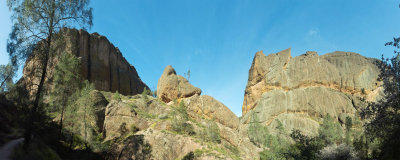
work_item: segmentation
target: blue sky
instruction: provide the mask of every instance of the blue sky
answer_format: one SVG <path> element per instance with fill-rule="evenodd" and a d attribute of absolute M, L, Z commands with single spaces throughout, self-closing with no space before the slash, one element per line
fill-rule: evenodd
<path fill-rule="evenodd" d="M 102 0 L 92 0 L 91 5 L 94 9 L 94 25 L 89 32 L 97 32 L 107 37 L 114 45 L 118 47 L 129 62 L 135 66 L 141 78 L 151 89 L 156 88 L 158 79 L 167 65 L 172 65 L 180 75 L 190 69 L 191 73 L 190 83 L 202 89 L 203 93 L 214 97 L 225 104 L 236 114 L 240 117 L 245 87 L 247 82 L 249 69 L 255 52 L 263 50 L 265 54 L 274 53 L 287 48 L 292 48 L 292 56 L 296 56 L 311 50 L 323 54 L 335 51 L 353 51 L 368 57 L 380 58 L 380 54 L 391 55 L 393 48 L 385 47 L 384 43 L 391 40 L 395 36 L 400 36 L 400 17 L 399 0 L 304 0 L 300 1 L 294 0 L 176 0 L 169 1 L 163 0 L 120 0 L 116 1 Z M 7 38 L 11 28 L 9 14 L 4 1 L 0 1 L 0 64 L 7 64 L 8 58 L 5 47 Z"/>

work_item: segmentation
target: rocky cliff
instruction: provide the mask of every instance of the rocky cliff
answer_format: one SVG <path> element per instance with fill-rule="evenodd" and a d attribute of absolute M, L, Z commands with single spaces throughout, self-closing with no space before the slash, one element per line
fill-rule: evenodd
<path fill-rule="evenodd" d="M 328 114 L 336 118 L 339 122 L 343 122 L 346 116 L 354 116 L 362 105 L 360 98 L 364 98 L 371 101 L 376 99 L 381 94 L 382 90 L 377 79 L 379 71 L 375 63 L 377 60 L 364 57 L 356 53 L 350 52 L 336 52 L 330 53 L 320 56 L 315 52 L 308 52 L 302 55 L 296 57 L 292 57 L 290 48 L 274 54 L 264 55 L 262 51 L 256 53 L 249 71 L 248 83 L 246 87 L 242 109 L 243 115 L 242 122 L 247 124 L 253 114 L 256 114 L 262 123 L 268 126 L 273 130 L 276 126 L 276 119 L 281 121 L 288 132 L 294 129 L 298 129 L 306 133 L 311 134 L 316 133 L 322 117 Z"/>
<path fill-rule="evenodd" d="M 135 68 L 130 64 L 127 61 L 122 55 L 118 48 L 113 45 L 107 38 L 96 33 L 89 34 L 89 33 L 83 30 L 69 29 L 63 28 L 56 36 L 59 38 L 53 43 L 51 59 L 46 80 L 51 80 L 54 68 L 57 63 L 58 55 L 64 53 L 72 54 L 81 58 L 82 67 L 80 73 L 83 78 L 93 83 L 96 89 L 103 91 L 109 91 L 113 92 L 117 91 L 125 95 L 131 95 L 141 93 L 144 88 L 148 88 L 146 84 L 141 80 Z M 30 57 L 26 62 L 23 71 L 23 80 L 27 85 L 29 90 L 35 89 L 35 88 L 39 82 L 39 75 L 41 67 L 38 62 L 38 56 L 34 57 Z"/>

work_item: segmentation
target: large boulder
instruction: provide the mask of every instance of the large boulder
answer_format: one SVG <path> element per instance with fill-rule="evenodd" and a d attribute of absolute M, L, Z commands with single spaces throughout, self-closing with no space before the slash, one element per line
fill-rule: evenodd
<path fill-rule="evenodd" d="M 293 58 L 290 54 L 290 48 L 286 50 L 266 56 L 261 51 L 256 53 L 251 67 L 249 71 L 249 76 L 248 83 L 246 87 L 244 100 L 242 109 L 243 117 L 241 121 L 246 124 L 250 121 L 252 116 L 255 115 L 259 118 L 259 122 L 269 127 L 273 131 L 278 124 L 276 120 L 280 120 L 284 126 L 285 130 L 289 132 L 293 129 L 298 129 L 308 134 L 315 134 L 323 117 L 327 114 L 329 114 L 342 123 L 346 116 L 355 116 L 358 109 L 362 108 L 364 104 L 360 103 L 361 98 L 372 100 L 376 99 L 382 93 L 381 84 L 377 79 L 379 74 L 379 70 L 375 63 L 379 60 L 364 57 L 356 53 L 350 52 L 336 52 L 330 53 L 320 56 L 315 52 L 310 51 L 302 55 Z"/>
<path fill-rule="evenodd" d="M 200 116 L 208 119 L 212 119 L 228 127 L 235 129 L 237 129 L 239 125 L 239 120 L 237 116 L 228 108 L 223 104 L 217 100 L 210 96 L 206 95 L 195 95 L 191 97 L 184 99 L 185 103 L 187 107 L 188 114 L 193 117 L 196 117 Z"/>
<path fill-rule="evenodd" d="M 118 48 L 113 45 L 107 38 L 97 33 L 90 34 L 84 30 L 69 29 L 65 28 L 56 34 L 57 39 L 53 42 L 54 55 L 52 55 L 48 65 L 46 80 L 47 88 L 52 88 L 51 81 L 54 69 L 57 64 L 59 55 L 64 53 L 71 54 L 81 58 L 81 69 L 79 73 L 83 79 L 87 80 L 94 84 L 94 85 L 97 90 L 104 91 L 118 92 L 126 95 L 132 95 L 144 92 L 144 88 L 148 89 L 147 85 L 141 80 L 136 70 L 122 55 Z M 35 56 L 29 57 L 25 64 L 23 71 L 23 80 L 26 85 L 28 90 L 33 94 L 37 88 L 40 80 L 41 66 L 38 54 L 31 54 Z M 35 52 L 39 52 L 36 49 Z"/>
<path fill-rule="evenodd" d="M 169 102 L 175 99 L 190 97 L 194 95 L 200 95 L 202 90 L 196 87 L 195 87 L 188 82 L 185 78 L 181 76 L 176 74 L 176 72 L 172 66 L 168 65 L 164 70 L 164 71 L 162 75 L 158 81 L 157 90 L 157 95 L 161 100 L 165 102 Z"/>

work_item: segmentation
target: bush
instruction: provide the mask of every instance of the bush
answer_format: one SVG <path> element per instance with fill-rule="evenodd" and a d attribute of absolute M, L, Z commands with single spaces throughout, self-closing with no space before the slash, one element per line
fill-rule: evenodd
<path fill-rule="evenodd" d="M 328 113 L 324 118 L 322 123 L 318 131 L 320 136 L 319 138 L 323 140 L 324 144 L 328 145 L 332 144 L 336 142 L 340 142 L 342 139 L 342 129 L 339 123 L 337 123 Z"/>
<path fill-rule="evenodd" d="M 194 160 L 195 156 L 193 152 L 192 151 L 190 152 L 183 157 L 182 160 Z"/>
<path fill-rule="evenodd" d="M 196 134 L 192 125 L 192 124 L 185 122 L 179 121 L 175 121 L 173 122 L 172 123 L 172 130 L 182 134 L 193 135 L 195 135 Z"/>
<path fill-rule="evenodd" d="M 209 121 L 205 129 L 206 140 L 216 143 L 221 143 L 220 131 L 218 126 L 215 122 L 211 121 Z"/>
<path fill-rule="evenodd" d="M 190 135 L 195 135 L 195 132 L 193 127 L 192 124 L 188 123 L 189 117 L 187 113 L 185 105 L 184 106 L 183 101 L 181 101 L 179 105 L 179 106 L 176 107 L 172 114 L 173 114 L 172 125 L 172 130 L 177 132 L 180 133 Z"/>
<path fill-rule="evenodd" d="M 329 160 L 357 160 L 358 158 L 353 148 L 344 144 L 340 144 L 339 146 L 335 144 L 331 145 L 330 145 L 323 148 L 318 155 L 318 156 L 320 159 Z"/>
<path fill-rule="evenodd" d="M 269 132 L 266 126 L 261 125 L 258 119 L 258 117 L 253 111 L 252 116 L 248 130 L 248 135 L 251 142 L 259 146 L 266 146 L 267 144 Z"/>
<path fill-rule="evenodd" d="M 287 156 L 294 159 L 298 159 L 317 160 L 318 158 L 318 154 L 320 150 L 324 147 L 324 144 L 322 140 L 317 137 L 309 137 L 305 135 L 304 135 L 298 130 L 294 130 L 290 135 L 295 142 L 295 144 L 291 145 L 288 150 Z"/>
<path fill-rule="evenodd" d="M 134 124 L 131 124 L 130 129 L 130 130 L 133 134 L 137 132 L 138 130 L 139 132 L 139 128 Z"/>
<path fill-rule="evenodd" d="M 121 97 L 118 91 L 116 91 L 113 95 L 113 99 L 119 102 L 120 100 L 121 102 Z"/>

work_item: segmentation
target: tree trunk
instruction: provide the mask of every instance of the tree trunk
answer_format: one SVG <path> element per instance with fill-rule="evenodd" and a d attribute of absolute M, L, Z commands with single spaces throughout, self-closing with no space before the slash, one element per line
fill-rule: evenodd
<path fill-rule="evenodd" d="M 46 75 L 47 70 L 48 56 L 50 50 L 48 49 L 46 49 L 46 51 L 43 65 L 41 78 L 40 81 L 36 95 L 34 102 L 33 107 L 30 112 L 30 116 L 28 124 L 27 129 L 24 136 L 25 138 L 24 145 L 26 149 L 29 144 L 31 139 L 31 135 L 34 123 L 36 121 L 37 115 L 36 115 L 39 104 L 40 99 L 41 95 L 41 91 L 43 87 Z M 48 47 L 50 44 L 51 43 L 48 43 Z"/>
<path fill-rule="evenodd" d="M 59 133 L 58 140 L 61 140 L 62 135 L 63 123 L 63 119 L 65 107 L 66 104 L 63 104 L 62 109 L 62 111 L 59 126 L 60 124 Z"/>
<path fill-rule="evenodd" d="M 49 32 L 50 32 L 49 37 L 48 37 L 46 46 L 43 61 L 43 66 L 39 86 L 38 84 L 38 89 L 36 93 L 34 102 L 33 107 L 30 111 L 29 118 L 30 116 L 27 128 L 24 134 L 25 141 L 24 142 L 24 148 L 26 149 L 30 143 L 31 137 L 32 132 L 34 123 L 37 119 L 36 115 L 38 107 L 39 107 L 39 103 L 41 96 L 44 83 L 46 76 L 48 63 L 49 59 L 51 43 L 52 39 L 52 29 L 50 29 Z"/>

